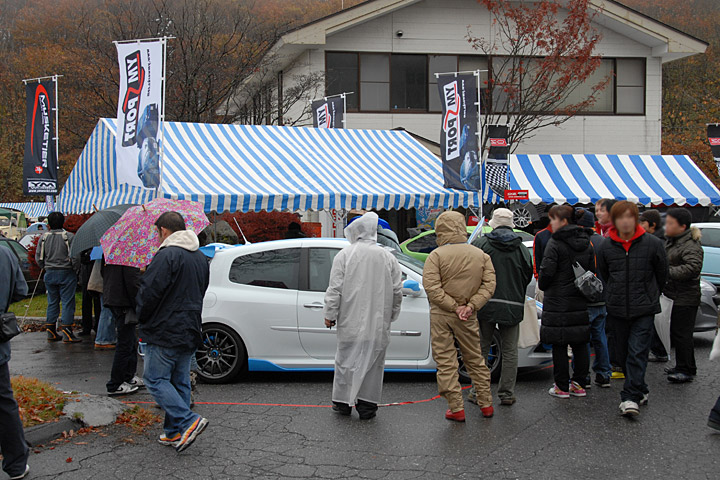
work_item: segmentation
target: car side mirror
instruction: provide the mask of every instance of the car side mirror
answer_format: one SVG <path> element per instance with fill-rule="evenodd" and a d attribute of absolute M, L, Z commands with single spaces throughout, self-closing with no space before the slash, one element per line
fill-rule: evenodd
<path fill-rule="evenodd" d="M 402 295 L 407 296 L 417 297 L 421 295 L 422 291 L 420 284 L 418 281 L 410 279 L 403 281 L 402 288 Z"/>

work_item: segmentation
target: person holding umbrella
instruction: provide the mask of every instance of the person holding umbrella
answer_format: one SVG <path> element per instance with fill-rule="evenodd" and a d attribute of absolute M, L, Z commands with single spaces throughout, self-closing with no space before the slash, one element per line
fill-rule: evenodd
<path fill-rule="evenodd" d="M 170 211 L 161 214 L 154 223 L 161 244 L 142 278 L 137 297 L 137 313 L 141 338 L 146 344 L 144 378 L 146 386 L 159 406 L 165 411 L 164 433 L 159 440 L 161 444 L 174 446 L 179 453 L 189 447 L 208 425 L 208 420 L 190 410 L 191 397 L 190 372 L 191 357 L 201 344 L 201 313 L 204 296 L 209 284 L 209 267 L 207 259 L 199 250 L 199 243 L 196 233 L 186 228 L 185 220 L 178 212 Z"/>

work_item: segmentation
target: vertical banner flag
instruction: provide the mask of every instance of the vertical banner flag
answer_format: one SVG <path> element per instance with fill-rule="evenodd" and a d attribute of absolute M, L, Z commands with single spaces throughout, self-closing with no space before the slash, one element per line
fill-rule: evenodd
<path fill-rule="evenodd" d="M 55 117 L 54 109 L 56 105 L 55 92 L 55 80 L 46 80 L 46 81 L 26 83 L 26 125 L 25 146 L 23 170 L 23 190 L 25 195 L 44 195 L 57 193 L 57 155 L 55 139 Z"/>
<path fill-rule="evenodd" d="M 475 75 L 471 74 L 443 75 L 438 77 L 438 87 L 442 105 L 441 148 L 443 166 L 444 186 L 448 188 L 477 191 L 481 188 L 478 160 L 478 139 L 477 135 L 478 115 L 477 81 Z"/>
<path fill-rule="evenodd" d="M 720 174 L 720 124 L 708 124 L 707 129 L 708 139 L 715 162 L 718 169 L 718 173 Z"/>
<path fill-rule="evenodd" d="M 508 175 L 509 155 L 510 148 L 509 137 L 509 125 L 488 125 L 487 130 L 489 145 L 488 156 L 486 162 L 486 182 L 488 187 L 497 195 L 503 199 L 505 196 L 505 192 L 509 187 Z M 510 200 L 506 197 L 505 200 Z"/>
<path fill-rule="evenodd" d="M 160 117 L 162 107 L 163 57 L 163 38 L 151 41 L 124 43 L 116 43 L 117 48 L 120 76 L 120 87 L 117 114 L 116 157 L 117 182 L 145 188 L 158 188 L 160 179 L 160 140 L 158 136 Z"/>
<path fill-rule="evenodd" d="M 313 116 L 313 126 L 316 128 L 343 128 L 344 108 L 344 99 L 340 96 L 336 96 L 325 99 L 313 101 L 311 104 L 311 108 Z"/>

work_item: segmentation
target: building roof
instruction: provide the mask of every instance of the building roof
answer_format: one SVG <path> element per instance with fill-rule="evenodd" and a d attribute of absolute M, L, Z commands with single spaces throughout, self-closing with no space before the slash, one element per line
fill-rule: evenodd
<path fill-rule="evenodd" d="M 590 0 L 590 7 L 598 13 L 595 22 L 607 28 L 615 31 L 651 48 L 653 56 L 661 57 L 663 63 L 697 54 L 704 53 L 709 44 L 704 41 L 629 7 L 615 0 Z M 327 37 L 355 26 L 420 2 L 421 0 L 367 0 L 351 7 L 344 9 L 301 26 L 287 32 L 269 49 L 265 57 L 269 59 L 268 66 L 269 71 L 280 71 L 288 65 L 304 50 L 325 45 Z M 248 83 L 253 83 L 254 78 L 260 75 L 248 77 Z"/>

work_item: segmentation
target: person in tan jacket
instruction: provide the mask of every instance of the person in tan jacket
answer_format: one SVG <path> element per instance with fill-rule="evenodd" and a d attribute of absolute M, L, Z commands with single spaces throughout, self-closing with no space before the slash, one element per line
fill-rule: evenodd
<path fill-rule="evenodd" d="M 458 376 L 458 361 L 455 341 L 459 346 L 463 360 L 477 393 L 477 402 L 485 418 L 493 415 L 492 398 L 490 387 L 490 373 L 483 359 L 480 344 L 479 328 L 476 314 L 494 294 L 496 285 L 495 272 L 490 257 L 478 248 L 467 243 L 467 230 L 464 216 L 458 212 L 445 212 L 439 216 L 436 222 L 436 230 L 438 247 L 427 258 L 423 273 L 423 285 L 430 303 L 431 341 L 433 357 L 437 365 L 437 378 L 439 393 L 449 402 L 446 419 L 465 422 L 464 404 Z"/>

